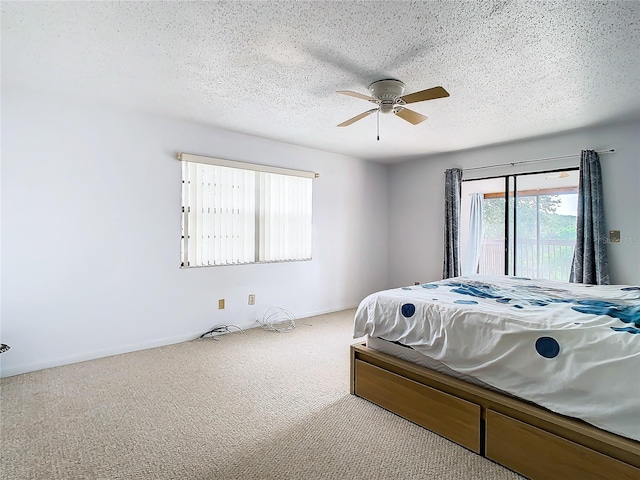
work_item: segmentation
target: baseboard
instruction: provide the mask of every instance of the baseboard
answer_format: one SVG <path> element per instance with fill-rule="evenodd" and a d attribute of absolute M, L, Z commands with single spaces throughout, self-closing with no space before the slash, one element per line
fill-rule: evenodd
<path fill-rule="evenodd" d="M 6 368 L 2 368 L 2 363 L 0 358 L 0 377 L 8 377 L 44 369 L 56 367 L 121 354 L 179 343 L 192 340 L 201 336 L 202 332 L 196 332 L 191 334 L 186 334 L 175 337 L 167 337 L 140 343 L 119 346 L 112 348 L 88 352 L 60 357 L 46 361 L 20 365 L 14 365 Z M 306 312 L 295 318 L 306 318 L 345 310 L 355 308 L 357 305 Z M 243 329 L 254 328 L 260 326 L 257 324 Z"/>
<path fill-rule="evenodd" d="M 298 318 L 306 318 L 326 314 L 333 313 L 346 310 L 357 308 L 358 305 L 345 306 L 337 308 L 326 309 L 302 313 Z"/>
<path fill-rule="evenodd" d="M 181 335 L 176 337 L 156 339 L 149 341 L 140 343 L 123 345 L 111 348 L 71 355 L 60 357 L 46 361 L 20 365 L 16 365 L 1 369 L 1 377 L 7 377 L 60 366 L 92 360 L 105 357 L 174 344 L 192 340 L 198 338 L 202 332 Z"/>

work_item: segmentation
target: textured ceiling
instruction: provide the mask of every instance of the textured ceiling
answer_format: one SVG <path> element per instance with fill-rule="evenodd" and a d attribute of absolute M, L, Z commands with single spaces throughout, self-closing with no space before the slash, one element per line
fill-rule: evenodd
<path fill-rule="evenodd" d="M 387 162 L 513 140 L 640 116 L 640 3 L 636 1 L 595 2 L 580 0 L 545 2 L 531 1 L 327 2 L 89 2 L 2 2 L 2 88 L 15 86 L 164 115 L 318 149 Z M 371 108 L 370 102 L 336 94 L 335 90 L 351 90 L 367 94 L 370 82 L 385 78 L 398 78 L 407 85 L 406 94 L 442 84 L 451 97 L 414 104 L 410 108 L 430 118 L 416 127 L 392 115 L 380 115 L 380 141 L 376 141 L 376 115 L 370 116 L 350 126 L 338 129 L 337 124 Z"/>

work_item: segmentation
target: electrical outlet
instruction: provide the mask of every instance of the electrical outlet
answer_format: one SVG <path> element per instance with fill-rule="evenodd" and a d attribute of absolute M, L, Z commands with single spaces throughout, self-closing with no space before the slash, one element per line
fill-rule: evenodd
<path fill-rule="evenodd" d="M 255 303 L 255 294 L 250 294 L 248 298 L 248 304 L 250 305 L 254 305 Z"/>
<path fill-rule="evenodd" d="M 609 233 L 609 241 L 613 243 L 618 243 L 621 241 L 620 232 L 619 230 L 611 230 Z"/>
<path fill-rule="evenodd" d="M 218 304 L 218 309 L 224 309 L 225 307 L 225 299 L 219 299 Z"/>

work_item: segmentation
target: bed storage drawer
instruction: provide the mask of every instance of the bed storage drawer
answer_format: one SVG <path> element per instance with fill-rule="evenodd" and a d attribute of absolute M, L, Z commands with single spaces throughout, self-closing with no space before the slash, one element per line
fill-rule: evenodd
<path fill-rule="evenodd" d="M 573 478 L 584 480 L 635 480 L 640 478 L 640 469 L 578 444 L 489 409 L 486 413 L 486 457 L 534 480 Z"/>
<path fill-rule="evenodd" d="M 480 406 L 418 383 L 359 360 L 355 360 L 355 394 L 370 401 L 455 442 L 475 452 L 480 454 L 480 438 L 481 411 Z"/>

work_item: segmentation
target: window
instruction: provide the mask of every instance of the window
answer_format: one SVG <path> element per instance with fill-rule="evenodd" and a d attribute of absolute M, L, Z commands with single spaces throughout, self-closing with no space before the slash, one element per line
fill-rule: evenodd
<path fill-rule="evenodd" d="M 463 182 L 461 234 L 463 273 L 503 274 L 565 281 L 569 279 L 576 237 L 577 199 L 579 172 L 574 169 L 570 170 L 532 174 L 526 174 L 467 181 Z M 471 208 L 474 203 L 481 203 L 481 208 Z M 474 213 L 480 217 L 472 221 Z"/>
<path fill-rule="evenodd" d="M 223 265 L 302 260 L 311 260 L 312 192 L 312 179 L 315 173 L 210 158 L 187 154 L 178 154 L 182 162 L 182 267 Z"/>

